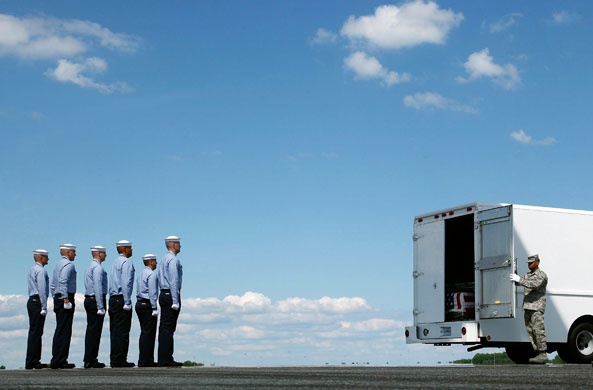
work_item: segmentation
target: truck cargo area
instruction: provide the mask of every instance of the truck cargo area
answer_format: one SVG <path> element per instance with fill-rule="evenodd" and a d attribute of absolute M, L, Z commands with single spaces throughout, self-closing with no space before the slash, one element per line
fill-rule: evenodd
<path fill-rule="evenodd" d="M 445 322 L 472 320 L 475 318 L 474 298 L 475 292 L 475 276 L 474 213 L 445 220 L 445 257 L 444 261 L 445 269 L 445 306 Z"/>

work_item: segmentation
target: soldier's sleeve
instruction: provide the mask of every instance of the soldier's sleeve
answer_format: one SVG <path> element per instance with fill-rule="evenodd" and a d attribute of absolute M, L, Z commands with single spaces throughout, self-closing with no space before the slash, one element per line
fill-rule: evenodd
<path fill-rule="evenodd" d="M 148 283 L 149 297 L 152 309 L 156 309 L 157 307 L 157 299 L 158 295 L 157 288 L 158 283 L 156 274 L 152 273 L 149 277 L 148 279 Z"/>
<path fill-rule="evenodd" d="M 104 310 L 103 303 L 103 269 L 99 266 L 95 266 L 92 271 L 93 281 L 93 290 L 98 310 Z"/>
<path fill-rule="evenodd" d="M 38 293 L 40 298 L 42 310 L 47 310 L 47 287 L 46 276 L 45 278 L 46 272 L 44 268 L 43 270 L 37 273 L 36 278 Z"/>
<path fill-rule="evenodd" d="M 172 299 L 172 304 L 179 304 L 179 282 L 178 278 L 179 278 L 177 267 L 178 259 L 174 259 L 169 262 L 169 275 L 170 279 L 169 280 L 170 288 Z"/>
<path fill-rule="evenodd" d="M 134 270 L 131 260 L 126 262 L 122 270 L 122 287 L 124 299 L 124 304 L 131 305 L 131 296 L 133 288 Z"/>
<path fill-rule="evenodd" d="M 58 282 L 56 286 L 56 293 L 61 294 L 62 298 L 68 298 L 68 283 L 73 267 L 70 262 L 64 266 L 61 270 L 58 276 Z"/>
<path fill-rule="evenodd" d="M 545 275 L 543 274 L 537 274 L 532 277 L 528 278 L 526 278 L 526 276 L 521 277 L 519 284 L 525 287 L 532 289 L 536 289 L 543 286 L 547 283 L 547 279 Z"/>

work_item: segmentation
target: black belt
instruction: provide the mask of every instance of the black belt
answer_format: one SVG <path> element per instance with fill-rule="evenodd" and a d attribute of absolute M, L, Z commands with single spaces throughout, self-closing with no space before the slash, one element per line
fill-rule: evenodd
<path fill-rule="evenodd" d="M 37 294 L 33 295 L 32 294 L 29 298 L 39 299 L 41 297 Z"/>
<path fill-rule="evenodd" d="M 169 292 L 172 290 L 168 289 L 161 289 L 161 292 Z"/>
<path fill-rule="evenodd" d="M 149 302 L 150 304 L 150 299 L 148 299 L 137 297 L 137 301 L 140 302 Z"/>
<path fill-rule="evenodd" d="M 85 295 L 85 298 L 88 298 L 95 299 L 95 295 Z M 105 294 L 103 294 L 103 297 L 105 297 Z"/>
<path fill-rule="evenodd" d="M 123 294 L 113 294 L 111 295 L 109 296 L 111 297 L 123 297 Z"/>

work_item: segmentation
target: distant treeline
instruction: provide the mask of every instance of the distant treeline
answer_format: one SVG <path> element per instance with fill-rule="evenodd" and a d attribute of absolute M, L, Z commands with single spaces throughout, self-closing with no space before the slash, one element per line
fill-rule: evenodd
<path fill-rule="evenodd" d="M 505 351 L 501 353 L 477 353 L 473 358 L 469 359 L 461 359 L 449 362 L 455 364 L 462 364 L 485 365 L 510 365 L 515 364 L 507 355 Z M 557 355 L 553 360 L 548 360 L 549 363 L 560 364 L 564 363 L 561 358 Z"/>

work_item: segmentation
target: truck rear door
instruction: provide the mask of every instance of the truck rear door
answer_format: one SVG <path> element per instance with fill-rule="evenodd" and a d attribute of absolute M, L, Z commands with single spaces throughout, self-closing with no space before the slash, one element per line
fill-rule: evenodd
<path fill-rule="evenodd" d="M 439 220 L 433 222 L 415 225 L 414 238 L 414 292 L 415 302 L 414 309 L 415 323 L 427 323 L 444 322 L 445 314 L 444 284 L 445 238 L 445 225 L 443 220 Z"/>
<path fill-rule="evenodd" d="M 506 206 L 478 212 L 478 214 L 480 253 L 478 268 L 480 281 L 479 302 L 479 314 L 481 319 L 514 317 L 515 300 L 514 285 L 509 279 L 509 274 L 514 272 L 515 264 L 513 253 L 512 215 L 512 206 Z"/>

